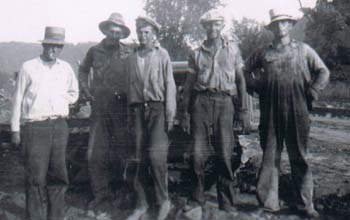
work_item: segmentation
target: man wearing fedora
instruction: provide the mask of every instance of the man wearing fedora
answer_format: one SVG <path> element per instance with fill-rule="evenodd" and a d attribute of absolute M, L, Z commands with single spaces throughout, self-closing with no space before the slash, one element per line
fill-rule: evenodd
<path fill-rule="evenodd" d="M 261 116 L 259 129 L 261 146 L 263 150 L 263 157 L 257 187 L 257 197 L 267 211 L 276 211 L 280 210 L 278 191 L 279 175 L 281 155 L 285 143 L 288 153 L 294 185 L 298 193 L 298 200 L 302 203 L 301 208 L 308 216 L 315 217 L 319 215 L 313 204 L 313 179 L 310 164 L 306 159 L 308 138 L 310 126 L 309 112 L 312 108 L 312 101 L 317 100 L 320 90 L 326 86 L 330 73 L 326 66 L 314 50 L 304 43 L 291 39 L 290 31 L 296 22 L 295 18 L 282 11 L 270 10 L 271 21 L 266 27 L 274 33 L 275 38 L 270 46 L 258 50 L 249 57 L 246 63 L 246 76 L 248 88 L 259 94 Z M 259 79 L 255 78 L 253 72 L 257 70 L 263 70 Z"/>
<path fill-rule="evenodd" d="M 66 148 L 68 136 L 68 130 L 66 119 L 69 113 L 69 105 L 75 103 L 79 95 L 77 79 L 70 65 L 66 62 L 57 58 L 64 46 L 65 30 L 59 27 L 46 27 L 45 32 L 45 37 L 42 41 L 43 51 L 40 56 L 31 60 L 24 62 L 18 75 L 13 100 L 13 107 L 11 120 L 12 142 L 17 145 L 22 141 L 25 159 L 25 173 L 26 187 L 25 191 L 26 199 L 26 211 L 27 219 L 32 220 L 63 220 L 66 211 L 65 206 L 65 193 L 68 186 L 68 178 L 66 166 Z M 25 124 L 20 128 L 20 122 Z"/>
<path fill-rule="evenodd" d="M 97 209 L 110 208 L 112 194 L 110 185 L 111 179 L 111 164 L 119 170 L 115 175 L 121 180 L 124 163 L 127 137 L 126 128 L 127 115 L 126 108 L 126 93 L 127 89 L 126 80 L 127 73 L 124 70 L 124 66 L 125 58 L 130 54 L 130 48 L 119 41 L 128 37 L 130 33 L 129 29 L 125 24 L 124 20 L 121 14 L 117 13 L 112 13 L 108 20 L 104 21 L 99 24 L 99 29 L 106 37 L 98 44 L 90 48 L 80 66 L 79 71 L 80 84 L 83 95 L 92 102 L 92 108 L 88 154 L 88 166 L 94 200 L 90 202 L 90 208 Z M 89 78 L 91 70 L 93 76 L 89 86 Z M 102 210 L 103 212 L 108 210 Z"/>
<path fill-rule="evenodd" d="M 195 187 L 192 197 L 185 208 L 185 211 L 203 207 L 205 203 L 204 189 L 205 187 L 205 164 L 210 155 L 214 152 L 216 158 L 215 165 L 218 204 L 220 209 L 229 212 L 233 211 L 234 199 L 233 189 L 235 186 L 235 176 L 232 169 L 231 158 L 233 154 L 234 143 L 233 122 L 235 114 L 238 114 L 240 119 L 245 119 L 242 128 L 246 129 L 247 121 L 248 117 L 243 117 L 247 112 L 245 100 L 246 100 L 246 86 L 242 68 L 243 64 L 240 51 L 236 42 L 225 39 L 221 33 L 224 27 L 224 18 L 220 12 L 216 10 L 210 10 L 203 15 L 200 19 L 200 23 L 206 31 L 207 38 L 200 47 L 196 49 L 190 54 L 189 61 L 189 66 L 192 74 L 188 74 L 185 84 L 184 94 L 186 115 L 191 115 L 191 127 L 190 131 L 193 139 L 193 150 L 192 148 L 194 181 Z M 235 108 L 232 101 L 238 97 L 239 103 Z"/>
<path fill-rule="evenodd" d="M 128 218 L 128 220 L 135 220 L 140 219 L 146 214 L 156 220 L 164 220 L 170 211 L 171 205 L 168 193 L 168 181 L 167 158 L 169 146 L 168 133 L 172 130 L 176 111 L 176 90 L 171 61 L 167 51 L 160 46 L 157 37 L 160 27 L 156 21 L 148 17 L 143 16 L 139 16 L 136 21 L 137 34 L 140 45 L 128 59 L 127 66 L 128 74 L 128 102 L 130 109 L 130 119 L 134 125 L 135 139 L 135 154 L 137 162 L 137 169 L 134 183 L 137 199 L 135 211 Z"/>

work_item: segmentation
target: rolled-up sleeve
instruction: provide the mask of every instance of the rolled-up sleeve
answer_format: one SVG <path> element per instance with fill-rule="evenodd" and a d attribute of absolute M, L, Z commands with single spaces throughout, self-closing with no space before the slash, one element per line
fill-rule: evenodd
<path fill-rule="evenodd" d="M 15 91 L 12 98 L 12 113 L 10 121 L 11 125 L 11 131 L 15 132 L 19 132 L 20 130 L 20 122 L 22 106 L 23 97 L 27 87 L 30 81 L 30 78 L 27 73 L 24 67 L 22 67 L 18 75 L 18 76 L 15 87 Z"/>
<path fill-rule="evenodd" d="M 312 82 L 311 87 L 319 91 L 325 88 L 328 83 L 330 74 L 330 71 L 316 52 L 316 51 L 309 46 L 305 44 L 305 50 L 306 56 L 310 70 L 315 76 Z"/>

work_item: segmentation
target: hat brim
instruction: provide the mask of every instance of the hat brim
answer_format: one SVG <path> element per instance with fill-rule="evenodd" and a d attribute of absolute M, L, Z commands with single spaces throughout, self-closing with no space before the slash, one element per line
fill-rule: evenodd
<path fill-rule="evenodd" d="M 123 24 L 115 22 L 108 20 L 106 21 L 104 21 L 99 24 L 99 28 L 102 33 L 106 35 L 109 33 L 106 30 L 109 25 L 115 25 L 121 27 L 123 32 L 123 36 L 121 37 L 122 39 L 127 38 L 130 34 L 130 29 L 126 26 Z"/>
<path fill-rule="evenodd" d="M 39 40 L 39 42 L 41 42 L 43 44 L 51 44 L 60 45 L 64 45 L 67 43 L 65 41 L 61 41 L 51 40 Z"/>
<path fill-rule="evenodd" d="M 222 19 L 211 19 L 209 20 L 204 20 L 200 21 L 201 26 L 202 24 L 203 29 L 205 25 L 211 22 L 217 21 L 221 21 L 224 22 L 224 20 Z"/>
<path fill-rule="evenodd" d="M 139 22 L 143 22 L 147 24 L 148 25 L 152 26 L 156 31 L 156 32 L 160 33 L 159 32 L 161 28 L 161 25 L 151 19 L 147 17 L 141 16 L 140 16 L 136 19 L 136 23 Z"/>
<path fill-rule="evenodd" d="M 289 17 L 280 17 L 278 18 L 272 19 L 269 24 L 265 26 L 266 28 L 270 29 L 272 24 L 277 22 L 280 21 L 289 21 L 291 22 L 293 26 L 297 23 L 297 20 Z"/>

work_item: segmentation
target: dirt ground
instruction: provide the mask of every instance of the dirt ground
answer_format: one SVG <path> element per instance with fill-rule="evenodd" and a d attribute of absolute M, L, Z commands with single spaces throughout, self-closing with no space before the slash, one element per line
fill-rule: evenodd
<path fill-rule="evenodd" d="M 316 207 L 321 213 L 321 219 L 334 220 L 350 219 L 350 120 L 335 118 L 314 116 L 311 129 L 309 155 L 312 165 L 315 187 L 315 201 Z M 280 191 L 282 209 L 279 213 L 273 214 L 265 212 L 260 208 L 255 197 L 256 176 L 261 158 L 261 152 L 257 133 L 253 131 L 250 135 L 240 136 L 240 141 L 243 150 L 242 163 L 237 173 L 238 179 L 237 195 L 236 197 L 237 211 L 229 214 L 218 210 L 216 203 L 216 194 L 214 185 L 207 193 L 208 200 L 203 213 L 203 220 L 223 220 L 228 219 L 251 220 L 297 220 L 307 218 L 292 208 L 295 203 L 293 199 L 292 181 L 289 174 L 290 170 L 287 156 L 284 152 L 281 168 Z M 0 149 L 0 220 L 23 220 L 25 213 L 24 208 L 25 204 L 24 191 L 24 170 L 20 152 L 12 150 L 10 146 L 4 144 Z M 188 195 L 188 179 L 177 170 L 171 169 L 170 174 L 170 189 L 173 208 L 168 220 L 180 220 L 195 219 L 198 214 L 198 209 L 186 215 L 181 211 Z M 86 205 L 91 196 L 88 185 L 81 182 L 74 182 L 67 194 L 67 201 L 69 206 L 67 210 L 67 220 L 90 220 L 94 219 L 86 209 Z M 126 203 L 118 208 L 113 209 L 112 217 L 116 220 L 122 220 L 131 212 L 130 206 Z M 116 203 L 121 202 L 116 199 Z"/>

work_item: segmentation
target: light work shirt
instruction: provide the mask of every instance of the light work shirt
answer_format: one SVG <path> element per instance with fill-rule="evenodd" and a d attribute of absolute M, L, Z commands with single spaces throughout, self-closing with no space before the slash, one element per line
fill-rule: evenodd
<path fill-rule="evenodd" d="M 210 49 L 206 47 L 206 42 L 192 52 L 189 58 L 189 66 L 192 72 L 192 73 L 196 74 L 196 81 L 193 86 L 194 90 L 201 91 L 209 90 L 215 92 L 222 92 L 226 93 L 230 95 L 237 95 L 236 80 L 236 73 L 242 69 L 244 65 L 239 48 L 235 42 L 227 41 L 222 37 L 222 46 L 214 54 Z"/>
<path fill-rule="evenodd" d="M 78 82 L 72 68 L 67 62 L 57 59 L 53 65 L 49 65 L 43 61 L 40 57 L 27 61 L 23 64 L 18 76 L 13 97 L 13 105 L 11 121 L 11 130 L 15 132 L 20 130 L 20 122 L 37 121 L 41 121 L 53 117 L 67 117 L 69 113 L 69 104 L 73 104 L 77 101 L 79 94 Z"/>

